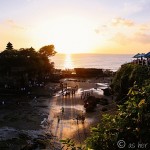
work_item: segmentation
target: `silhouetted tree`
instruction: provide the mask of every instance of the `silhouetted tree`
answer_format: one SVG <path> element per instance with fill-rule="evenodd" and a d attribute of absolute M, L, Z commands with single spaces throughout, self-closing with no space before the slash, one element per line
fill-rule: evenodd
<path fill-rule="evenodd" d="M 55 50 L 55 49 L 54 45 L 48 45 L 46 46 L 42 46 L 44 47 L 40 48 L 39 53 L 48 57 L 53 56 L 57 53 Z"/>
<path fill-rule="evenodd" d="M 36 51 L 31 47 L 32 48 L 22 48 L 18 50 L 4 50 L 4 51 L 0 53 L 0 78 L 3 78 L 4 81 L 8 81 L 8 80 L 14 84 L 15 83 L 20 83 L 21 85 L 27 83 L 28 80 L 44 81 L 46 78 L 44 77 L 48 77 L 51 78 L 53 69 L 54 69 L 54 64 L 49 60 L 47 55 L 43 54 L 40 53 Z"/>
<path fill-rule="evenodd" d="M 6 50 L 13 50 L 13 46 L 12 43 L 8 42 L 7 47 L 6 45 Z"/>

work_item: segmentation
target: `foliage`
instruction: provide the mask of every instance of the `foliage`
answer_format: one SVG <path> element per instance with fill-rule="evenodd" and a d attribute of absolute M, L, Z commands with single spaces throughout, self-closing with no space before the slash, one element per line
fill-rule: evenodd
<path fill-rule="evenodd" d="M 33 49 L 32 48 L 28 48 L 26 49 L 20 49 L 18 52 L 17 50 L 11 51 L 4 51 L 0 53 L 0 66 L 3 66 L 4 70 L 8 71 L 15 67 L 21 67 L 25 68 L 26 71 L 30 71 L 32 70 L 34 72 L 47 70 L 51 68 L 52 67 L 47 57 L 40 54 Z"/>
<path fill-rule="evenodd" d="M 136 84 L 141 87 L 143 83 L 144 80 L 149 78 L 149 74 L 148 67 L 139 65 L 137 64 L 130 64 L 132 63 L 128 64 L 122 65 L 120 69 L 118 70 L 113 79 L 112 84 L 111 86 L 114 92 L 117 93 L 118 93 L 118 98 L 119 100 L 123 98 L 123 97 L 128 93 L 130 86 L 131 88 L 136 80 Z"/>
<path fill-rule="evenodd" d="M 67 147 L 66 150 L 68 149 L 71 150 L 85 150 L 85 147 L 83 146 L 76 146 L 74 141 L 70 139 L 65 139 L 67 140 L 61 140 L 61 142 L 64 146 L 63 145 L 62 149 L 65 147 Z"/>
<path fill-rule="evenodd" d="M 2 79 L 4 83 L 5 81 L 8 82 L 18 83 L 22 82 L 21 80 L 31 81 L 32 80 L 38 80 L 43 78 L 44 79 L 46 75 L 48 75 L 52 73 L 54 67 L 54 63 L 52 61 L 51 63 L 49 59 L 47 56 L 40 53 L 36 51 L 31 47 L 32 48 L 22 48 L 19 50 L 4 50 L 4 51 L 0 53 L 0 79 Z"/>
<path fill-rule="evenodd" d="M 128 95 L 128 100 L 122 105 L 118 106 L 118 114 L 114 116 L 110 115 L 104 115 L 102 119 L 100 124 L 96 125 L 98 126 L 94 128 L 92 128 L 92 133 L 90 137 L 86 140 L 87 147 L 91 148 L 95 150 L 101 149 L 104 150 L 115 150 L 118 148 L 117 145 L 117 141 L 121 140 L 123 139 L 126 143 L 126 145 L 129 145 L 129 143 L 135 143 L 136 146 L 138 142 L 144 143 L 148 143 L 149 142 L 150 132 L 150 123 L 149 121 L 150 117 L 150 113 L 149 109 L 150 99 L 148 95 L 150 94 L 150 91 L 148 91 L 144 88 L 139 89 L 139 87 L 135 85 L 129 90 Z M 126 149 L 128 149 L 127 146 Z"/>
<path fill-rule="evenodd" d="M 41 49 L 40 47 L 39 53 L 48 57 L 53 56 L 56 54 L 55 48 L 54 45 L 49 45 L 45 46 L 44 45 Z"/>

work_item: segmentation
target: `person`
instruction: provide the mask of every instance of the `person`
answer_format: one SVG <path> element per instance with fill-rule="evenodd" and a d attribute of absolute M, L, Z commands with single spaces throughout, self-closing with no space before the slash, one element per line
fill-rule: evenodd
<path fill-rule="evenodd" d="M 60 82 L 60 87 L 63 94 L 63 82 Z"/>
<path fill-rule="evenodd" d="M 58 123 L 58 125 L 60 121 L 60 117 L 58 115 L 57 117 L 58 121 L 57 119 Z"/>
<path fill-rule="evenodd" d="M 84 124 L 85 118 L 84 114 L 83 116 L 82 114 L 81 121 L 82 119 L 82 124 Z"/>
<path fill-rule="evenodd" d="M 71 93 L 73 97 L 74 94 L 73 89 L 71 89 Z"/>
<path fill-rule="evenodd" d="M 62 107 L 61 110 L 62 110 L 62 114 L 64 114 L 64 107 Z"/>
<path fill-rule="evenodd" d="M 77 120 L 77 124 L 78 124 L 79 116 L 80 115 L 77 115 L 76 120 Z"/>

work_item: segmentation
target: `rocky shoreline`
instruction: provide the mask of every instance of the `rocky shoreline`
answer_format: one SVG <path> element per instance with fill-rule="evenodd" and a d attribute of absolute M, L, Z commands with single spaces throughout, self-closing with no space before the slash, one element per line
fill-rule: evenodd
<path fill-rule="evenodd" d="M 1 101 L 5 99 L 5 103 L 0 105 L 0 149 L 13 149 L 18 150 L 23 149 L 21 150 L 36 149 L 40 149 L 48 147 L 51 147 L 51 149 L 60 149 L 60 145 L 59 140 L 55 137 L 53 129 L 49 129 L 49 125 L 50 121 L 54 120 L 53 126 L 55 127 L 55 115 L 49 110 L 53 110 L 51 102 L 55 101 L 55 92 L 60 91 L 60 85 L 57 83 L 47 83 L 44 88 L 34 89 L 32 97 L 27 96 L 8 98 L 7 99 L 1 96 Z M 111 78 L 94 78 L 90 79 L 80 78 L 71 78 L 67 79 L 63 79 L 63 82 L 67 82 L 71 86 L 78 84 L 83 90 L 87 90 L 96 86 L 98 87 L 98 90 L 95 90 L 95 94 L 100 92 L 100 90 L 103 86 L 107 87 L 110 82 Z M 94 115 L 86 114 L 87 119 L 92 120 L 90 119 Z M 56 103 L 54 107 L 61 107 L 61 104 Z M 77 95 L 76 101 L 82 102 Z M 76 140 L 77 136 L 76 133 L 73 133 L 73 136 Z M 99 112 L 95 112 L 94 114 L 99 116 Z M 102 108 L 101 107 L 97 107 L 96 111 Z M 95 120 L 92 124 L 94 124 L 99 120 Z M 75 106 L 71 106 L 71 109 L 76 107 Z M 58 112 L 56 109 L 56 115 Z M 84 141 L 84 138 L 81 140 Z M 53 98 L 54 95 L 54 100 Z M 68 103 L 69 105 L 69 100 Z"/>
<path fill-rule="evenodd" d="M 51 132 L 44 130 L 46 129 L 41 126 L 41 123 L 44 118 L 48 118 L 49 105 L 49 101 L 51 97 L 51 93 L 54 93 L 54 90 L 56 90 L 57 84 L 55 83 L 49 83 L 43 88 L 34 89 L 30 95 L 26 95 L 18 96 L 14 94 L 13 96 L 7 95 L 8 96 L 1 95 L 0 98 L 0 149 L 13 149 L 17 150 L 24 149 L 28 149 L 32 147 L 35 149 L 36 146 L 45 148 L 48 142 L 44 141 L 49 140 L 52 138 Z"/>

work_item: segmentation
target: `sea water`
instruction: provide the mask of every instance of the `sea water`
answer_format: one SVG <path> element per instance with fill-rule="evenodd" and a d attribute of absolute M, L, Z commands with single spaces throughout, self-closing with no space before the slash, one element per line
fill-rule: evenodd
<path fill-rule="evenodd" d="M 133 55 L 129 54 L 57 54 L 51 58 L 51 62 L 52 60 L 55 64 L 55 68 L 60 69 L 64 69 L 81 68 L 96 68 L 109 69 L 113 71 L 115 71 L 119 69 L 122 64 L 127 63 L 132 61 L 132 59 Z"/>

